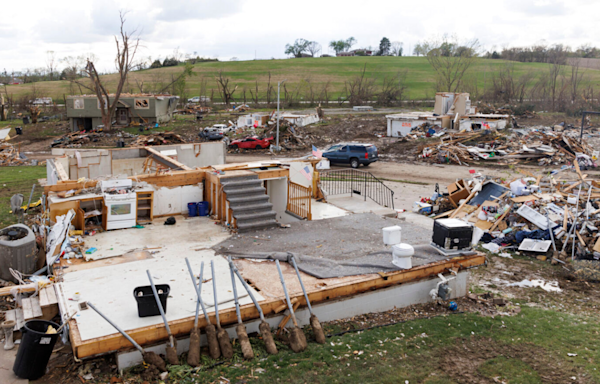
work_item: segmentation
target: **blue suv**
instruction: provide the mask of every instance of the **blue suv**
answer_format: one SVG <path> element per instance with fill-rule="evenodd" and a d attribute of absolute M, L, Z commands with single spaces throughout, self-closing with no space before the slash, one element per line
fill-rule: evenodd
<path fill-rule="evenodd" d="M 332 164 L 337 163 L 350 164 L 354 168 L 358 168 L 361 164 L 366 166 L 378 160 L 378 154 L 377 149 L 373 144 L 350 143 L 341 143 L 333 145 L 323 152 L 323 157 L 327 158 Z"/>

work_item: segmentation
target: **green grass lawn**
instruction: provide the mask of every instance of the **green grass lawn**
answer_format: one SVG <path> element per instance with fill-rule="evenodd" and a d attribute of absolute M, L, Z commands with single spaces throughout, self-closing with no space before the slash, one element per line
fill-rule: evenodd
<path fill-rule="evenodd" d="M 195 370 L 186 365 L 170 367 L 169 382 L 184 383 L 214 382 L 221 377 L 229 379 L 231 383 L 241 382 L 264 383 L 446 383 L 483 382 L 528 383 L 600 383 L 600 337 L 597 318 L 585 318 L 549 310 L 524 307 L 518 315 L 507 317 L 484 317 L 473 313 L 457 314 L 413 321 L 328 338 L 325 346 L 310 342 L 308 349 L 296 355 L 286 346 L 279 344 L 279 355 L 267 355 L 262 342 L 255 337 L 251 338 L 256 358 L 251 361 L 243 361 L 239 345 L 234 345 L 236 354 L 231 362 L 214 366 L 215 361 L 203 355 L 203 364 L 213 368 Z M 128 373 L 136 375 L 145 368 L 137 367 Z M 326 332 L 336 332 L 325 325 Z M 568 353 L 578 355 L 569 358 Z"/>
<path fill-rule="evenodd" d="M 188 79 L 186 93 L 189 97 L 199 95 L 203 78 L 208 82 L 204 94 L 209 97 L 214 89 L 214 99 L 218 99 L 215 77 L 221 69 L 227 77 L 231 78 L 231 84 L 238 85 L 238 89 L 235 94 L 236 101 L 241 101 L 243 88 L 247 87 L 247 98 L 250 99 L 249 90 L 253 88 L 258 80 L 260 98 L 265 99 L 266 87 L 269 71 L 271 75 L 271 82 L 276 92 L 277 82 L 286 79 L 288 90 L 293 90 L 301 81 L 306 80 L 316 85 L 316 88 L 329 81 L 331 85 L 331 101 L 342 95 L 345 82 L 359 74 L 365 64 L 367 65 L 367 74 L 381 83 L 384 77 L 406 70 L 408 74 L 407 81 L 407 97 L 411 99 L 431 99 L 435 93 L 435 73 L 425 57 L 332 57 L 330 58 L 311 58 L 224 62 L 207 62 L 194 65 L 195 76 Z M 476 78 L 478 90 L 482 91 L 490 85 L 493 73 L 508 63 L 513 64 L 517 75 L 530 71 L 539 74 L 548 68 L 548 64 L 538 63 L 521 63 L 479 58 L 474 64 L 470 75 Z M 183 67 L 179 66 L 131 72 L 126 92 L 140 92 L 136 85 L 136 80 L 143 82 L 146 91 L 156 91 L 171 81 L 173 75 L 181 73 Z M 36 96 L 48 96 L 60 101 L 66 95 L 79 93 L 78 89 L 71 87 L 68 81 L 56 81 L 35 83 Z M 31 84 L 8 86 L 8 92 L 16 97 L 34 93 Z M 598 83 L 600 79 L 600 70 L 586 69 L 588 78 L 586 82 Z M 103 76 L 110 88 L 116 86 L 117 77 L 113 75 Z"/>
<path fill-rule="evenodd" d="M 10 198 L 15 194 L 23 194 L 24 198 L 23 205 L 27 204 L 33 183 L 37 185 L 32 198 L 32 203 L 38 200 L 42 194 L 43 188 L 38 183 L 38 179 L 46 178 L 46 166 L 15 166 L 13 167 L 0 167 L 0 228 L 17 223 L 16 217 L 10 213 Z"/>

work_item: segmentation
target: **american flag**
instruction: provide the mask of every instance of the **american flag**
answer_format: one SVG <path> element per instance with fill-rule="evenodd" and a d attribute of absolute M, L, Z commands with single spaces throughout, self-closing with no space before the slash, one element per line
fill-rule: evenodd
<path fill-rule="evenodd" d="M 312 175 L 308 166 L 306 166 L 300 170 L 300 173 L 303 175 L 310 181 L 312 180 Z"/>
<path fill-rule="evenodd" d="M 317 158 L 322 158 L 322 151 L 318 150 L 313 144 L 312 147 L 312 155 Z"/>

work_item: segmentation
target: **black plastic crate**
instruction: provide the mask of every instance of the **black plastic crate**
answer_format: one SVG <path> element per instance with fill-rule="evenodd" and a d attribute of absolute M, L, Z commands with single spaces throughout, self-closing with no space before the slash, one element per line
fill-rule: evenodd
<path fill-rule="evenodd" d="M 438 246 L 444 249 L 451 250 L 461 250 L 470 249 L 473 235 L 473 229 L 469 224 L 457 219 L 439 219 L 434 221 L 433 236 L 432 241 Z"/>
<path fill-rule="evenodd" d="M 134 288 L 134 296 L 137 302 L 138 308 L 138 313 L 139 317 L 147 317 L 160 315 L 160 311 L 152 291 L 152 286 L 142 286 Z M 164 284 L 155 286 L 165 314 L 167 313 L 167 299 L 170 292 L 170 285 Z"/>

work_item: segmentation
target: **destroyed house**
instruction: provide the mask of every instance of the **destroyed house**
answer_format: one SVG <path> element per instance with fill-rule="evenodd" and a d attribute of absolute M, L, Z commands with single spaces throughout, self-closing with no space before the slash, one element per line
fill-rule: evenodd
<path fill-rule="evenodd" d="M 142 124 L 147 124 L 164 123 L 170 121 L 177 104 L 179 97 L 168 95 L 132 94 L 121 94 L 112 120 L 113 125 L 122 126 L 127 126 L 133 123 Z M 72 131 L 87 131 L 92 130 L 103 124 L 102 120 L 101 107 L 100 102 L 96 95 L 79 95 L 75 96 L 68 96 L 66 102 L 67 116 L 69 120 L 69 126 Z M 114 95 L 108 95 L 112 104 Z"/>
<path fill-rule="evenodd" d="M 431 301 L 439 296 L 446 301 L 467 294 L 469 269 L 484 264 L 485 255 L 463 248 L 452 254 L 431 245 L 432 227 L 419 222 L 400 221 L 394 208 L 393 191 L 368 172 L 356 170 L 326 170 L 320 158 L 310 157 L 273 161 L 227 164 L 223 159 L 201 167 L 211 153 L 218 153 L 217 143 L 202 143 L 200 147 L 187 145 L 117 149 L 106 152 L 61 149 L 48 163 L 49 181 L 44 187 L 42 223 L 49 231 L 42 231 L 44 249 L 39 260 L 46 263 L 53 282 L 39 290 L 40 301 L 27 296 L 37 291 L 37 282 L 9 288 L 23 293 L 25 305 L 6 314 L 8 319 L 17 319 L 16 330 L 28 319 L 52 319 L 56 313 L 70 326 L 66 330 L 75 359 L 83 359 L 114 353 L 120 370 L 142 362 L 142 354 L 95 311 L 105 314 L 143 348 L 164 355 L 166 340 L 177 339 L 177 353 L 187 352 L 191 345 L 190 332 L 194 326 L 198 292 L 193 287 L 204 264 L 199 295 L 205 308 L 198 316 L 198 327 L 217 323 L 233 336 L 237 321 L 245 323 L 248 333 L 265 332 L 262 322 L 280 330 L 297 322 L 300 327 L 312 323 L 307 299 L 322 322 Z M 164 318 L 157 312 L 146 313 L 140 300 L 159 301 L 137 289 L 148 286 L 150 277 L 167 291 Z M 0 287 L 1 295 L 8 295 L 12 290 Z M 286 280 L 287 294 L 283 290 L 281 280 Z M 138 167 L 129 169 L 134 160 Z M 211 342 L 203 339 L 196 344 Z"/>
<path fill-rule="evenodd" d="M 404 137 L 411 133 L 413 129 L 425 126 L 432 127 L 438 127 L 445 130 L 468 131 L 483 129 L 502 129 L 507 128 L 510 116 L 502 114 L 486 114 L 478 113 L 477 107 L 472 106 L 469 93 L 437 92 L 435 99 L 435 103 L 433 112 L 410 112 L 390 115 L 386 115 L 387 123 L 387 136 L 392 137 Z"/>

